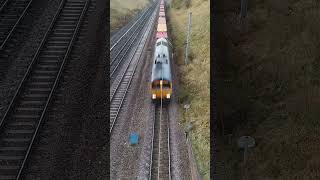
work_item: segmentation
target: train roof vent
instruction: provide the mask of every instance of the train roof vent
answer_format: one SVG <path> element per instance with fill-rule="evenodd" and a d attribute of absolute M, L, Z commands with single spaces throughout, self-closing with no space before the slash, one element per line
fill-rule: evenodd
<path fill-rule="evenodd" d="M 163 62 L 164 61 L 160 58 L 156 58 L 155 63 L 156 64 L 162 64 Z"/>

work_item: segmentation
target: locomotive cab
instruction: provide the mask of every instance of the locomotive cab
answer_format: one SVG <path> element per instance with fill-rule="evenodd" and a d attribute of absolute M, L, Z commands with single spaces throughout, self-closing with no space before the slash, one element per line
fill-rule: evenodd
<path fill-rule="evenodd" d="M 157 80 L 153 81 L 151 86 L 152 92 L 152 99 L 154 100 L 158 99 L 159 101 L 162 97 L 162 100 L 169 100 L 171 99 L 172 89 L 172 83 L 170 81 L 166 80 Z"/>

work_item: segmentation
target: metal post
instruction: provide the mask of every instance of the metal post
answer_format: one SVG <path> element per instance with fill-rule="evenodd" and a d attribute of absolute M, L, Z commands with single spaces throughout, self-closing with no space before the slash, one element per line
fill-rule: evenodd
<path fill-rule="evenodd" d="M 247 145 L 244 149 L 244 166 L 246 164 L 247 154 L 248 149 Z"/>
<path fill-rule="evenodd" d="M 232 134 L 228 134 L 228 144 L 230 145 L 232 142 Z"/>
<path fill-rule="evenodd" d="M 162 114 L 162 88 L 163 80 L 160 81 L 161 95 L 161 99 L 160 112 L 159 127 L 160 128 L 159 131 L 161 134 L 161 130 Z M 159 145 L 158 158 L 158 179 L 160 179 L 160 172 L 159 170 L 160 166 L 160 162 L 161 156 L 160 158 L 161 153 L 160 151 L 161 147 L 160 149 L 161 143 L 160 145 L 161 140 L 161 136 L 159 134 L 159 143 L 158 147 Z"/>
<path fill-rule="evenodd" d="M 163 103 L 162 99 L 162 95 L 163 81 L 163 74 L 162 63 L 161 65 L 161 73 L 160 88 L 161 94 L 160 92 L 161 96 L 160 94 L 161 99 L 160 106 L 160 112 L 159 125 L 159 129 L 160 127 L 159 131 L 161 134 L 161 130 L 162 114 L 162 104 L 163 106 L 162 102 Z M 160 179 L 160 173 L 159 169 L 160 165 L 160 158 L 161 160 L 160 154 L 161 156 L 160 148 L 161 136 L 159 136 L 159 143 L 158 147 L 159 145 L 158 158 L 158 179 Z"/>
<path fill-rule="evenodd" d="M 190 34 L 191 28 L 191 18 L 192 12 L 189 12 L 189 20 L 188 27 L 187 36 L 187 40 L 185 54 L 185 64 L 188 64 L 188 57 L 189 43 Z"/>
<path fill-rule="evenodd" d="M 248 0 L 241 0 L 241 18 L 245 18 L 247 14 L 248 2 Z"/>

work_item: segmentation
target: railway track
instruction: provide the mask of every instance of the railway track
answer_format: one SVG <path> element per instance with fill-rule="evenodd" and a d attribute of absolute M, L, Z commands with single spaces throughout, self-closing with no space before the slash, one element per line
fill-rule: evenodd
<path fill-rule="evenodd" d="M 19 179 L 22 171 L 27 160 L 33 144 L 45 115 L 53 95 L 54 91 L 58 84 L 63 68 L 72 48 L 74 42 L 76 38 L 82 20 L 88 8 L 89 0 L 62 0 L 58 10 L 35 55 L 26 73 L 21 81 L 17 90 L 7 110 L 0 123 L 0 179 Z"/>
<path fill-rule="evenodd" d="M 157 4 L 154 3 L 149 6 L 149 7 L 144 9 L 140 14 L 136 16 L 127 24 L 118 31 L 119 32 L 114 33 L 110 39 L 110 52 L 115 48 L 126 35 L 131 33 L 131 30 L 139 24 L 138 22 L 141 20 L 146 13 L 146 12 L 152 8 Z"/>
<path fill-rule="evenodd" d="M 113 80 L 115 73 L 123 63 L 123 61 L 127 56 L 130 51 L 135 44 L 136 40 L 141 36 L 142 32 L 143 34 L 142 30 L 146 23 L 149 18 L 154 11 L 155 7 L 156 4 L 153 4 L 150 8 L 146 10 L 142 16 L 130 27 L 126 33 L 121 36 L 118 40 L 110 49 L 110 79 Z"/>
<path fill-rule="evenodd" d="M 110 133 L 111 133 L 118 117 L 120 111 L 126 95 L 130 86 L 133 77 L 140 60 L 140 56 L 141 56 L 143 52 L 142 52 L 146 43 L 146 42 L 150 36 L 155 20 L 155 14 L 148 16 L 152 18 L 148 21 L 145 31 L 142 36 L 141 36 L 137 46 L 135 47 L 134 52 L 130 58 L 129 59 L 124 65 L 124 69 L 123 73 L 118 76 L 115 79 L 110 92 Z"/>
<path fill-rule="evenodd" d="M 38 135 L 38 140 L 34 144 L 32 148 L 33 152 L 29 155 L 30 157 L 21 175 L 21 179 L 46 179 L 49 177 L 53 177 L 56 179 L 65 179 L 68 175 L 62 176 L 62 177 L 56 174 L 60 170 L 56 169 L 52 171 L 48 170 L 53 163 L 47 163 L 45 159 L 50 159 L 52 156 L 52 146 L 56 146 L 58 143 L 60 148 L 65 148 L 64 143 L 59 143 L 53 140 L 58 135 L 59 135 L 58 131 L 53 130 L 61 127 L 61 122 L 67 122 L 71 119 L 66 119 L 61 113 L 60 108 L 61 102 L 65 102 L 64 91 L 66 86 L 70 85 L 70 79 L 74 79 L 73 78 L 71 67 L 73 68 L 75 64 L 79 63 L 79 61 L 82 57 L 83 48 L 81 47 L 86 39 L 90 27 L 89 24 L 89 19 L 90 15 L 96 11 L 96 0 L 91 0 L 87 11 L 86 16 L 81 24 L 79 32 L 75 41 L 73 45 L 74 46 L 70 55 L 68 59 L 68 62 L 65 68 L 68 69 L 63 73 L 63 77 L 59 83 L 59 85 L 56 89 L 54 95 L 53 100 L 47 111 L 47 117 L 41 128 L 41 130 Z M 68 127 L 70 124 L 64 124 L 63 127 Z"/>
<path fill-rule="evenodd" d="M 136 22 L 144 13 L 147 9 L 146 9 L 142 11 L 138 15 L 132 18 L 128 24 L 127 24 L 119 30 L 118 31 L 113 33 L 112 35 L 111 33 L 110 42 L 110 47 L 112 47 L 118 40 L 120 38 L 131 28 L 133 27 Z"/>
<path fill-rule="evenodd" d="M 1 11 L 5 5 L 9 0 L 0 0 L 0 13 Z"/>
<path fill-rule="evenodd" d="M 154 128 L 153 132 L 152 149 L 151 151 L 152 153 L 150 171 L 149 175 L 149 180 L 159 179 L 170 180 L 171 178 L 170 154 L 170 136 L 169 119 L 167 107 L 162 105 L 162 103 L 160 104 L 156 104 L 155 107 L 155 113 Z"/>
<path fill-rule="evenodd" d="M 22 18 L 25 14 L 27 10 L 30 6 L 32 2 L 32 0 L 5 0 L 0 3 L 0 49 L 1 51 L 12 34 Z"/>

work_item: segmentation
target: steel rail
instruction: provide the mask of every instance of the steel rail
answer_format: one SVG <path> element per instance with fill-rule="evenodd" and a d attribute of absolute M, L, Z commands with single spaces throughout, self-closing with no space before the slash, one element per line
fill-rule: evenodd
<path fill-rule="evenodd" d="M 118 62 L 115 66 L 115 68 L 114 65 L 112 65 L 115 61 L 116 63 L 116 60 L 111 61 L 111 63 L 110 70 L 113 66 L 114 68 L 114 69 L 111 70 L 110 77 L 112 77 L 118 68 L 121 62 L 123 61 L 124 57 L 125 57 L 127 56 L 123 55 L 120 60 L 117 61 Z M 136 34 L 133 33 L 130 38 L 122 47 L 123 48 L 119 51 L 118 55 L 120 54 L 123 49 L 131 39 L 131 37 L 132 37 L 134 36 L 134 37 L 133 41 L 130 43 L 129 47 L 125 50 L 124 54 L 126 54 L 130 49 L 136 40 L 138 36 L 135 36 L 134 35 Z M 137 27 L 136 31 L 137 30 L 142 30 L 138 28 L 141 27 L 143 28 L 143 25 L 147 22 L 143 21 L 142 21 L 140 25 L 142 26 Z M 118 57 L 113 58 L 115 59 Z M 147 19 L 147 16 L 146 17 Z"/>
<path fill-rule="evenodd" d="M 169 170 L 169 180 L 171 180 L 171 155 L 170 140 L 170 123 L 169 118 L 169 114 L 168 112 L 168 117 L 167 122 L 168 120 L 167 124 L 168 122 L 168 128 L 167 132 L 168 130 L 168 136 L 167 134 L 168 138 L 167 136 L 168 140 L 167 138 L 168 144 L 168 162 L 169 168 L 168 166 Z"/>
<path fill-rule="evenodd" d="M 110 133 L 111 133 L 115 124 L 122 106 L 124 98 L 125 98 L 129 88 L 135 72 L 140 61 L 142 53 L 139 56 L 138 62 L 135 65 L 133 70 L 132 75 L 130 78 L 126 88 L 120 102 L 120 104 L 117 108 L 116 113 L 116 115 L 113 122 L 111 122 Z M 141 36 L 138 44 L 136 47 L 132 56 L 130 59 L 130 61 L 126 67 L 126 68 L 123 74 L 122 74 L 118 84 L 117 84 L 115 89 L 112 90 L 114 90 L 111 96 L 110 101 L 110 106 L 112 105 L 112 101 L 121 84 L 121 83 L 124 79 L 126 73 L 129 68 L 132 61 L 137 50 L 139 46 L 139 45 L 143 39 L 143 36 Z M 149 23 L 151 26 L 154 22 L 154 18 L 153 20 L 149 20 Z M 144 44 L 143 48 L 144 48 L 146 44 Z M 150 32 L 146 32 L 144 33 L 148 33 Z M 152 19 L 152 16 L 151 17 Z"/>
<path fill-rule="evenodd" d="M 132 29 L 135 25 L 143 16 L 146 12 L 148 12 L 149 8 L 153 7 L 151 5 L 144 13 L 144 14 L 142 14 L 139 18 L 126 32 L 114 43 L 110 49 L 110 53 L 111 52 L 113 48 L 117 45 L 124 36 Z"/>
<path fill-rule="evenodd" d="M 19 179 L 24 168 L 27 160 L 31 151 L 32 146 L 37 135 L 41 124 L 44 118 L 49 105 L 52 99 L 54 92 L 57 87 L 63 70 L 66 63 L 66 61 L 70 54 L 77 35 L 79 31 L 80 26 L 83 21 L 85 14 L 87 11 L 89 4 L 91 0 L 86 0 L 86 3 L 82 11 L 76 26 L 75 31 L 70 42 L 66 53 L 63 60 L 62 65 L 61 65 L 56 78 L 53 86 L 51 90 L 48 98 L 46 104 L 42 113 L 36 129 L 28 148 L 27 153 L 25 157 L 21 167 L 18 175 L 17 180 L 19 180 Z M 62 0 L 64 1 L 66 0 Z"/>
<path fill-rule="evenodd" d="M 144 19 L 138 24 L 136 29 L 134 31 L 129 38 L 127 38 L 126 42 L 124 44 L 121 49 L 117 52 L 116 56 L 112 59 L 111 60 L 111 64 L 112 64 L 122 51 L 125 47 L 127 44 L 131 39 L 134 35 L 136 35 L 135 33 L 137 32 L 143 23 L 144 22 L 143 20 L 144 20 L 148 17 L 146 16 L 145 15 Z"/>
<path fill-rule="evenodd" d="M 52 99 L 55 90 L 58 85 L 63 70 L 66 63 L 66 60 L 69 56 L 79 30 L 79 28 L 87 11 L 90 0 L 80 2 L 76 2 L 70 1 L 70 3 L 82 3 L 81 8 L 74 8 L 78 10 L 78 18 L 73 20 L 77 23 L 73 25 L 76 26 L 69 29 L 73 32 L 71 39 L 66 39 L 65 41 L 67 45 L 64 53 L 60 55 L 62 59 L 59 64 L 56 64 L 56 68 L 59 68 L 52 77 L 44 77 L 48 80 L 44 82 L 52 83 L 48 89 L 50 92 L 44 94 L 47 98 L 43 100 L 38 100 L 43 102 L 41 109 L 33 111 L 39 111 L 41 114 L 40 118 L 35 119 L 33 128 L 29 134 L 33 137 L 26 138 L 26 143 L 29 143 L 21 146 L 26 148 L 22 152 L 24 156 L 20 155 L 19 158 L 21 157 L 22 164 L 15 162 L 15 163 L 20 165 L 16 165 L 17 175 L 14 171 L 10 172 L 10 178 L 20 179 L 21 174 L 29 156 L 33 144 L 36 138 L 44 118 L 49 105 Z M 48 59 L 43 59 L 40 61 L 39 57 L 41 52 L 46 52 L 48 49 L 43 49 L 46 43 L 49 38 L 49 33 L 53 33 L 52 37 L 56 37 L 54 31 L 59 30 L 59 28 L 55 29 L 54 28 L 55 23 L 60 23 L 57 20 L 59 16 L 63 17 L 62 12 L 64 5 L 66 5 L 66 0 L 62 0 L 55 15 L 38 48 L 27 70 L 19 84 L 17 89 L 0 123 L 0 129 L 1 131 L 4 127 L 5 122 L 9 115 L 17 118 L 13 112 L 17 107 L 17 103 L 21 100 L 22 103 L 24 96 L 21 95 L 22 100 L 17 98 L 24 92 L 29 90 L 30 95 L 32 95 L 31 89 L 23 89 L 27 84 L 32 85 L 32 81 L 30 78 L 34 78 L 38 75 L 32 76 L 31 77 L 31 73 L 36 66 L 39 58 L 39 61 L 39 63 L 48 61 Z M 5 155 L 11 158 L 9 154 Z M 60 22 L 64 22 L 63 18 Z M 50 41 L 54 43 L 54 40 Z M 39 74 L 38 77 L 42 77 Z M 44 95 L 41 92 L 40 95 Z M 18 156 L 16 155 L 11 155 L 14 156 Z M 27 80 L 31 80 L 30 82 Z M 1 133 L 5 133 L 4 131 Z M 18 141 L 14 141 L 15 143 Z M 50 45 L 47 46 L 50 47 Z M 7 129 L 10 130 L 10 128 Z M 24 130 L 24 128 L 21 129 Z"/>
<path fill-rule="evenodd" d="M 117 108 L 116 115 L 112 124 L 110 128 L 110 133 L 112 132 L 113 128 L 118 116 L 123 103 L 125 97 L 131 84 L 134 74 L 138 64 L 139 64 L 140 58 L 139 58 L 138 62 L 135 64 L 133 72 L 131 77 L 130 78 L 124 93 L 121 100 L 120 104 Z M 117 85 L 115 90 L 110 99 L 110 101 L 111 103 L 115 94 L 119 88 L 121 84 L 121 83 L 124 79 L 126 73 L 129 68 L 134 56 L 135 55 L 133 55 L 128 64 L 125 71 L 122 75 L 120 81 Z M 141 41 L 142 41 L 143 37 L 140 38 L 139 45 Z M 136 46 L 135 53 L 138 48 L 138 46 Z M 111 106 L 112 102 L 110 105 Z"/>
<path fill-rule="evenodd" d="M 134 26 L 135 28 L 133 32 L 131 32 L 131 35 L 127 38 L 126 42 L 122 45 L 121 49 L 116 52 L 115 51 L 115 50 L 114 48 L 112 52 L 110 51 L 111 63 L 112 64 L 118 56 L 126 46 L 126 45 L 131 39 L 135 34 L 136 36 L 136 31 L 141 29 L 142 24 L 145 24 L 145 21 L 148 17 L 148 12 L 150 15 L 151 10 L 154 8 L 155 4 L 152 4 L 139 18 L 139 19 L 135 21 L 135 24 L 137 25 Z M 114 52 L 117 53 L 115 57 L 111 57 L 112 53 L 113 52 Z M 128 30 L 126 33 L 128 34 Z M 131 29 L 133 27 L 132 25 Z"/>
<path fill-rule="evenodd" d="M 26 12 L 33 1 L 34 0 L 30 0 L 30 1 L 22 13 L 19 18 L 16 22 L 14 26 L 12 28 L 9 33 L 6 37 L 5 39 L 0 46 L 0 49 L 1 51 L 8 40 L 11 36 L 16 27 L 19 23 L 22 18 L 23 18 L 26 13 Z M 9 1 L 7 0 L 5 3 L 6 3 Z M 0 11 L 1 13 L 2 8 Z"/>
<path fill-rule="evenodd" d="M 115 42 L 118 38 L 122 36 L 122 32 L 123 33 L 135 23 L 147 10 L 150 7 L 146 7 L 134 17 L 130 20 L 130 22 L 121 28 L 116 32 L 114 32 L 112 36 L 110 38 L 110 46 L 115 44 Z"/>
<path fill-rule="evenodd" d="M 156 120 L 156 116 L 154 116 L 153 117 L 153 124 L 152 135 L 151 146 L 150 161 L 149 176 L 148 180 L 151 180 L 152 179 L 152 175 L 153 159 L 153 154 L 154 146 L 155 130 Z M 156 113 L 156 106 L 154 106 L 153 110 L 153 114 L 155 115 Z"/>
<path fill-rule="evenodd" d="M 3 127 L 5 118 L 7 117 L 13 107 L 14 102 L 16 101 L 17 97 L 19 94 L 20 90 L 26 81 L 27 77 L 30 73 L 33 66 L 36 61 L 36 58 L 39 56 L 40 52 L 40 51 L 44 45 L 47 38 L 52 29 L 55 22 L 58 17 L 58 16 L 62 9 L 65 0 L 62 0 L 59 6 L 58 10 L 55 15 L 51 23 L 42 40 L 40 45 L 37 50 L 36 53 L 33 58 L 27 69 L 27 71 L 24 76 L 20 82 L 18 87 L 5 113 L 0 122 L 0 131 Z"/>
<path fill-rule="evenodd" d="M 116 116 L 114 119 L 110 128 L 110 133 L 112 132 L 114 125 L 118 116 L 123 103 L 125 97 L 127 93 L 132 81 L 133 75 L 132 75 L 129 80 L 128 84 L 125 90 L 124 94 L 121 99 L 120 105 L 117 107 Z M 136 67 L 134 70 L 135 72 Z M 123 80 L 124 75 L 122 78 Z M 121 84 L 120 82 L 119 85 Z"/>
<path fill-rule="evenodd" d="M 52 99 L 54 92 L 57 87 L 63 70 L 66 63 L 66 61 L 70 54 L 77 35 L 79 31 L 79 29 L 86 13 L 88 9 L 89 4 L 91 0 L 86 0 L 86 3 L 82 11 L 76 26 L 75 31 L 70 42 L 66 53 L 63 60 L 62 65 L 61 65 L 56 78 L 54 84 L 47 100 L 46 104 L 42 113 L 36 129 L 28 148 L 27 153 L 25 157 L 21 167 L 18 175 L 17 180 L 19 180 L 20 177 L 26 162 L 28 158 L 31 151 L 32 146 L 37 135 L 41 124 L 44 118 L 49 105 Z"/>
<path fill-rule="evenodd" d="M 152 180 L 153 172 L 154 160 L 153 156 L 157 155 L 157 161 L 158 163 L 156 167 L 157 169 L 157 179 L 159 179 L 164 178 L 160 176 L 161 168 L 161 154 L 166 153 L 168 157 L 168 176 L 169 180 L 171 180 L 171 160 L 170 155 L 171 157 L 170 142 L 170 130 L 169 115 L 167 111 L 167 108 L 163 106 L 162 101 L 161 104 L 156 104 L 153 109 L 154 109 L 153 126 L 152 136 L 151 147 L 149 173 L 149 180 Z M 167 127 L 166 130 L 165 128 L 167 139 L 166 137 L 167 143 L 167 148 L 164 153 L 161 151 L 162 143 L 161 145 L 162 139 L 161 141 L 163 131 L 162 130 L 161 123 L 166 123 Z M 163 115 L 162 114 L 163 110 L 165 110 L 167 115 L 166 114 L 166 119 L 163 119 Z M 157 127 L 156 123 L 159 123 L 158 126 L 159 129 L 157 134 L 155 134 Z M 158 145 L 157 149 L 156 149 L 155 148 L 155 143 L 159 144 Z M 159 154 L 154 154 L 155 149 L 158 153 Z M 156 141 L 156 136 L 158 137 Z"/>
<path fill-rule="evenodd" d="M 162 138 L 161 134 L 161 130 L 162 116 L 163 107 L 162 100 L 162 86 L 161 88 L 161 102 L 160 109 L 159 124 L 159 133 L 158 138 L 159 136 L 158 152 L 158 158 L 157 173 L 158 180 L 160 179 L 160 169 L 161 171 L 160 167 L 161 163 L 160 164 L 161 159 L 160 161 L 161 155 L 161 136 Z M 161 81 L 163 81 L 162 79 Z"/>
<path fill-rule="evenodd" d="M 5 0 L 4 4 L 0 7 L 0 13 L 6 5 L 9 1 L 10 0 Z"/>
<path fill-rule="evenodd" d="M 111 100 L 110 101 L 112 102 L 114 94 L 115 94 L 119 87 L 123 78 L 125 75 L 125 74 L 130 66 L 131 63 L 133 59 L 134 55 L 136 52 L 138 48 L 138 46 L 141 42 L 143 38 L 143 35 L 141 35 L 141 36 L 138 43 L 137 44 L 137 45 L 134 50 L 134 52 L 132 56 L 129 61 L 129 64 L 128 62 L 126 68 L 125 66 L 125 70 L 124 72 L 121 76 L 121 78 L 115 89 L 115 92 L 114 90 L 111 96 Z M 112 76 L 113 73 L 112 72 L 110 76 Z"/>
<path fill-rule="evenodd" d="M 124 55 L 116 66 L 114 70 L 111 71 L 110 76 L 112 82 L 113 82 L 112 80 L 112 76 L 113 76 L 120 63 L 125 56 Z M 140 38 L 139 42 L 138 42 L 136 47 L 135 47 L 133 55 L 137 50 L 138 46 L 141 42 L 143 35 L 143 33 L 140 37 Z M 127 71 L 127 69 L 129 66 L 132 60 L 133 56 L 132 56 L 130 60 L 129 59 L 129 63 L 125 64 L 128 66 L 125 67 L 125 71 Z M 135 39 L 139 36 L 135 36 L 135 37 L 134 41 L 130 44 L 130 48 L 132 45 L 136 40 Z M 115 92 L 114 90 L 114 93 L 112 93 L 111 97 L 113 97 L 113 96 Z M 122 74 L 122 75 L 123 76 L 125 73 Z M 118 81 L 121 82 L 121 81 L 122 80 Z M 118 88 L 118 87 L 116 88 L 117 90 Z M 117 85 L 119 86 L 119 84 Z"/>

